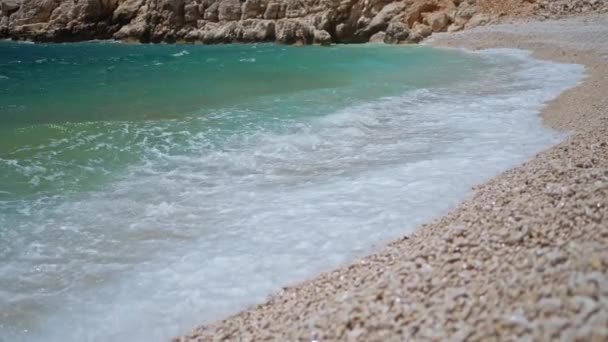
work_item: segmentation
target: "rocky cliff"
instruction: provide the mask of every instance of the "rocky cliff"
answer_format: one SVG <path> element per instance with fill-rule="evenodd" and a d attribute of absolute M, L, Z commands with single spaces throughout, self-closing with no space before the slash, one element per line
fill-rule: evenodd
<path fill-rule="evenodd" d="M 27 39 L 38 41 L 73 41 L 95 39 L 115 39 L 144 42 L 198 42 L 210 44 L 217 43 L 273 41 L 286 44 L 321 44 L 378 41 L 389 43 L 416 43 L 434 32 L 455 31 L 489 22 L 514 13 L 532 13 L 550 17 L 566 13 L 606 10 L 608 0 L 557 0 L 551 1 L 529 0 L 404 0 L 400 1 L 384 0 L 0 0 L 0 38 Z"/>

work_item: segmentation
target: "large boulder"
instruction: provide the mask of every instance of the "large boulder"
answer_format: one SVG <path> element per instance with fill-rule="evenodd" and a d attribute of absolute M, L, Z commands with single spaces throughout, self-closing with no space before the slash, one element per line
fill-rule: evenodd
<path fill-rule="evenodd" d="M 113 20 L 122 23 L 127 23 L 131 21 L 136 15 L 143 3 L 143 0 L 126 0 L 121 2 L 118 6 L 113 13 Z"/>
<path fill-rule="evenodd" d="M 285 17 L 288 18 L 301 18 L 307 15 L 308 13 L 308 9 L 305 2 L 304 1 L 290 0 L 285 0 L 286 5 L 285 10 Z"/>
<path fill-rule="evenodd" d="M 331 44 L 332 39 L 330 34 L 327 31 L 323 30 L 314 30 L 314 43 L 317 44 L 326 46 Z"/>
<path fill-rule="evenodd" d="M 417 23 L 412 29 L 411 32 L 410 37 L 409 37 L 411 42 L 415 42 L 416 43 L 421 41 L 425 38 L 431 35 L 433 32 L 432 28 L 429 25 Z"/>
<path fill-rule="evenodd" d="M 191 23 L 189 24 L 195 23 L 201 18 L 200 7 L 196 2 L 192 1 L 191 2 L 184 5 L 184 22 L 187 23 Z"/>
<path fill-rule="evenodd" d="M 382 8 L 369 22 L 364 29 L 359 31 L 371 36 L 375 33 L 386 29 L 390 20 L 406 8 L 405 2 L 395 2 L 387 5 Z"/>
<path fill-rule="evenodd" d="M 475 14 L 479 12 L 477 5 L 475 1 L 462 1 L 458 6 L 454 18 L 454 22 L 458 24 L 463 25 L 472 18 Z"/>
<path fill-rule="evenodd" d="M 370 37 L 369 42 L 374 43 L 384 43 L 385 41 L 386 33 L 383 31 L 381 31 L 374 34 Z"/>
<path fill-rule="evenodd" d="M 241 19 L 241 5 L 239 0 L 223 0 L 219 2 L 218 13 L 218 17 L 220 21 L 235 21 Z"/>
<path fill-rule="evenodd" d="M 259 18 L 263 17 L 265 10 L 265 5 L 262 0 L 246 0 L 243 4 L 241 10 L 242 15 L 241 16 L 242 20 L 255 18 Z"/>
<path fill-rule="evenodd" d="M 219 11 L 219 4 L 218 2 L 214 2 L 209 6 L 205 9 L 203 17 L 206 21 L 214 22 L 218 22 L 219 20 L 218 9 Z"/>
<path fill-rule="evenodd" d="M 386 32 L 384 42 L 391 44 L 395 44 L 407 42 L 410 34 L 410 31 L 408 27 L 405 23 L 397 21 L 389 23 Z"/>
<path fill-rule="evenodd" d="M 445 31 L 450 23 L 450 21 L 446 13 L 442 11 L 438 11 L 436 12 L 426 13 L 422 16 L 424 16 L 424 21 L 427 25 L 431 27 L 432 32 L 440 32 Z"/>
<path fill-rule="evenodd" d="M 473 28 L 475 27 L 484 25 L 488 23 L 492 20 L 492 17 L 489 15 L 481 13 L 477 13 L 479 14 L 476 14 L 466 23 L 464 27 L 467 29 Z"/>
<path fill-rule="evenodd" d="M 4 16 L 9 16 L 20 8 L 22 4 L 22 0 L 4 0 L 0 1 L 0 10 Z"/>
<path fill-rule="evenodd" d="M 404 17 L 405 21 L 409 27 L 413 27 L 417 22 L 422 22 L 423 18 L 423 13 L 428 13 L 436 11 L 440 9 L 436 1 L 418 1 L 408 6 Z"/>
<path fill-rule="evenodd" d="M 153 13 L 157 16 L 151 21 L 155 23 L 155 30 L 159 30 L 159 35 L 161 35 L 160 32 L 173 32 L 177 30 L 183 26 L 184 22 L 184 0 L 159 0 L 160 7 L 160 11 Z"/>
<path fill-rule="evenodd" d="M 146 42 L 150 40 L 150 35 L 151 27 L 146 19 L 146 15 L 144 14 L 139 15 L 133 20 L 128 24 L 123 26 L 114 34 L 114 38 L 119 40 L 136 41 Z"/>
<path fill-rule="evenodd" d="M 275 39 L 275 25 L 273 21 L 267 20 L 259 20 L 252 19 L 248 20 L 240 21 L 238 29 L 237 27 L 239 41 L 247 42 L 271 41 Z"/>
<path fill-rule="evenodd" d="M 281 2 L 275 1 L 271 1 L 266 7 L 266 9 L 263 15 L 264 19 L 280 19 L 284 17 L 285 13 L 285 7 Z"/>
<path fill-rule="evenodd" d="M 290 19 L 277 20 L 275 27 L 275 34 L 277 42 L 285 44 L 311 44 L 314 40 L 314 27 L 306 24 L 298 20 Z"/>
<path fill-rule="evenodd" d="M 15 11 L 11 16 L 11 20 L 15 26 L 19 26 L 33 24 L 44 23 L 48 22 L 54 9 L 59 6 L 59 0 L 39 0 L 37 1 L 26 1 L 22 3 L 18 10 Z M 36 26 L 35 30 L 33 25 L 32 27 L 25 27 L 21 30 L 26 33 L 37 31 L 39 26 Z"/>
<path fill-rule="evenodd" d="M 353 34 L 353 30 L 352 26 L 350 26 L 344 23 L 341 23 L 335 26 L 335 35 L 338 42 L 347 42 L 351 39 L 352 39 Z"/>
<path fill-rule="evenodd" d="M 103 18 L 107 13 L 102 6 L 101 2 L 98 0 L 80 0 L 77 2 L 75 2 L 73 9 L 73 18 L 79 22 L 84 23 L 95 22 Z"/>

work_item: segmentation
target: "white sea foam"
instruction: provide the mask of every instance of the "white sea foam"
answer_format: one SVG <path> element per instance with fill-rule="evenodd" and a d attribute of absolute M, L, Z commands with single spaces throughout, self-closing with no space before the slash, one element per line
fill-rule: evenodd
<path fill-rule="evenodd" d="M 188 51 L 184 50 L 181 51 L 177 53 L 172 54 L 172 56 L 176 57 L 180 57 L 185 56 L 191 54 Z"/>
<path fill-rule="evenodd" d="M 257 302 L 284 285 L 348 261 L 372 250 L 372 246 L 412 231 L 419 224 L 441 214 L 466 197 L 472 185 L 518 163 L 561 139 L 562 135 L 543 128 L 538 113 L 543 104 L 582 79 L 582 66 L 537 61 L 520 51 L 496 50 L 481 52 L 483 58 L 505 60 L 503 67 L 489 70 L 485 79 L 448 88 L 419 89 L 364 104 L 358 104 L 310 121 L 290 125 L 280 134 L 261 130 L 253 134 L 234 134 L 218 150 L 205 134 L 167 133 L 160 125 L 145 132 L 160 138 L 161 144 L 140 143 L 147 148 L 145 162 L 131 168 L 123 178 L 98 191 L 50 207 L 46 198 L 27 208 L 38 213 L 37 219 L 26 220 L 21 231 L 32 231 L 28 238 L 6 230 L 0 238 L 9 243 L 0 256 L 18 254 L 14 262 L 0 264 L 0 283 L 11 285 L 0 288 L 0 303 L 7 303 L 2 312 L 12 330 L 1 329 L 0 339 L 43 341 L 119 340 L 160 341 L 187 330 L 203 320 L 213 320 Z M 193 153 L 176 155 L 170 152 L 177 137 L 186 138 Z M 77 136 L 71 142 L 57 141 L 58 148 L 96 137 Z M 14 307 L 27 307 L 37 313 L 37 317 L 10 310 Z M 130 131 L 138 128 L 126 125 L 120 129 Z M 43 292 L 33 291 L 46 283 Z M 6 282 L 7 275 L 18 282 Z"/>

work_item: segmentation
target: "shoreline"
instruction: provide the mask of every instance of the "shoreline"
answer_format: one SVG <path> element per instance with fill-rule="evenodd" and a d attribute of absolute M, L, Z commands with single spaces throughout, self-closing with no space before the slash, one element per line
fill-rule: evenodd
<path fill-rule="evenodd" d="M 481 27 L 463 32 L 433 35 L 429 43 L 434 46 L 472 49 L 515 48 L 533 51 L 534 58 L 585 65 L 587 75 L 579 85 L 564 92 L 544 107 L 541 115 L 546 126 L 570 133 L 564 141 L 538 154 L 534 158 L 475 187 L 472 195 L 448 214 L 418 228 L 412 235 L 390 243 L 371 255 L 274 294 L 267 302 L 245 310 L 226 319 L 200 327 L 176 341 L 240 339 L 325 340 L 388 340 L 421 339 L 488 340 L 514 338 L 552 339 L 559 337 L 608 340 L 608 187 L 608 37 L 608 16 L 586 15 L 555 21 L 525 21 Z"/>

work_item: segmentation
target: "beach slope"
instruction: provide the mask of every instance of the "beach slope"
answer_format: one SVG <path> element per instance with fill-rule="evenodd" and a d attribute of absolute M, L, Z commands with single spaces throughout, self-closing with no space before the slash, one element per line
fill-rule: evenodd
<path fill-rule="evenodd" d="M 571 133 L 568 139 L 517 168 L 507 171 L 475 189 L 472 197 L 446 216 L 420 228 L 412 235 L 391 243 L 374 254 L 311 280 L 283 290 L 264 303 L 224 320 L 200 327 L 175 341 L 205 340 L 350 340 L 373 341 L 436 340 L 497 340 L 518 339 L 552 340 L 560 337 L 565 340 L 608 340 L 608 16 L 583 16 L 558 21 L 522 22 L 483 27 L 455 34 L 437 34 L 430 43 L 437 46 L 476 49 L 502 47 L 532 50 L 537 57 L 563 62 L 585 64 L 588 74 L 583 83 L 548 104 L 542 115 L 547 125 Z"/>

